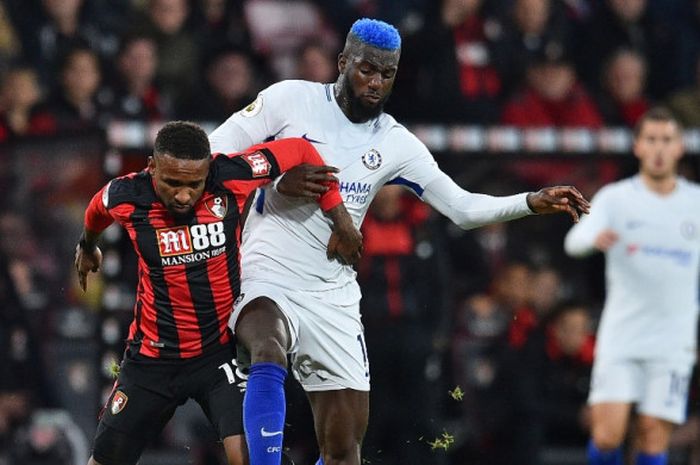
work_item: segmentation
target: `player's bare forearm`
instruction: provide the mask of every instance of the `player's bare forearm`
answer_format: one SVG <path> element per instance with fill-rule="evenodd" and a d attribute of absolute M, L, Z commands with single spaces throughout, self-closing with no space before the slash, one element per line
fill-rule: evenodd
<path fill-rule="evenodd" d="M 342 203 L 326 212 L 333 222 L 333 232 L 329 241 L 327 251 L 327 255 L 329 259 L 337 259 L 345 264 L 353 264 L 360 260 L 362 249 L 362 234 L 355 226 L 350 215 Z"/>
<path fill-rule="evenodd" d="M 82 290 L 86 292 L 87 286 L 87 274 L 90 272 L 97 272 L 101 265 L 102 259 L 102 255 L 101 251 L 97 245 L 100 233 L 92 231 L 86 228 L 84 229 L 80 239 L 76 246 L 75 261 L 76 270 L 78 274 L 79 282 Z"/>
<path fill-rule="evenodd" d="M 527 199 L 528 205 L 532 211 L 538 214 L 547 214 L 564 212 L 569 214 L 572 218 L 574 222 L 578 222 L 581 214 L 588 214 L 590 209 L 590 204 L 576 188 L 572 186 L 555 186 L 542 189 L 536 192 L 528 194 Z"/>
<path fill-rule="evenodd" d="M 329 184 L 338 182 L 338 179 L 331 173 L 337 173 L 339 169 L 329 166 L 320 166 L 308 164 L 302 164 L 294 167 L 287 171 L 278 182 L 276 187 L 277 191 L 285 195 L 297 197 L 304 197 L 314 199 L 318 199 L 330 189 Z"/>

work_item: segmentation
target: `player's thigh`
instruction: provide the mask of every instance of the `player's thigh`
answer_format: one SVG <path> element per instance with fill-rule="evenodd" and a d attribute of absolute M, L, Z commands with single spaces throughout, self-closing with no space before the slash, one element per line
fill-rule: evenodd
<path fill-rule="evenodd" d="M 312 409 L 316 433 L 320 448 L 326 454 L 337 455 L 347 451 L 358 451 L 367 427 L 369 408 L 369 392 L 349 389 L 312 392 L 307 393 Z"/>
<path fill-rule="evenodd" d="M 688 392 L 693 364 L 676 361 L 649 361 L 644 364 L 644 391 L 638 406 L 638 413 L 679 425 L 684 422 L 686 418 Z"/>
<path fill-rule="evenodd" d="M 609 450 L 614 449 L 620 446 L 625 438 L 632 407 L 630 403 L 611 402 L 609 403 L 596 403 L 591 406 L 591 434 L 593 441 L 597 447 L 603 450 Z"/>
<path fill-rule="evenodd" d="M 287 311 L 289 306 L 286 300 L 285 289 L 269 284 L 248 281 L 242 284 L 241 297 L 235 304 L 233 313 L 229 323 L 235 334 L 238 342 L 249 354 L 253 362 L 262 361 L 276 362 L 285 365 L 287 351 L 295 344 L 296 324 L 294 316 Z"/>
<path fill-rule="evenodd" d="M 189 393 L 201 407 L 217 433 L 220 439 L 243 434 L 242 406 L 243 400 L 242 390 L 246 378 L 237 367 L 235 361 L 235 353 L 232 348 L 228 347 L 197 362 L 185 375 L 188 379 L 183 379 L 183 383 L 187 383 Z"/>
<path fill-rule="evenodd" d="M 359 299 L 348 298 L 344 289 L 328 292 L 297 292 L 289 295 L 289 301 L 296 309 L 299 320 L 298 344 L 292 349 L 292 372 L 306 392 L 312 392 L 351 389 L 358 391 L 370 391 L 370 377 L 367 347 L 364 338 L 364 331 L 359 312 Z"/>
<path fill-rule="evenodd" d="M 133 465 L 137 463 L 144 449 L 148 443 L 163 427 L 172 416 L 177 406 L 172 402 L 164 409 L 162 405 L 158 399 L 154 399 L 154 407 L 149 409 L 143 408 L 140 402 L 134 402 L 130 405 L 126 405 L 123 411 L 118 414 L 125 413 L 119 420 L 112 419 L 108 421 L 104 415 L 100 421 L 93 441 L 92 460 L 99 465 Z M 144 397 L 132 388 L 130 391 L 134 399 Z M 111 411 L 104 413 L 111 416 Z M 108 403 L 107 410 L 112 409 Z M 127 407 L 130 412 L 127 416 Z"/>
<path fill-rule="evenodd" d="M 639 414 L 637 419 L 635 432 L 637 437 L 636 438 L 637 448 L 642 452 L 648 454 L 660 454 L 668 450 L 671 435 L 674 425 L 672 422 L 643 414 Z"/>
<path fill-rule="evenodd" d="M 596 446 L 604 450 L 617 448 L 625 440 L 632 405 L 640 400 L 643 394 L 644 372 L 640 362 L 632 360 L 609 360 L 600 358 L 595 360 L 592 375 L 589 397 L 589 404 L 591 404 L 591 435 Z"/>
<path fill-rule="evenodd" d="M 126 465 L 132 463 L 134 457 L 138 458 L 148 442 L 159 433 L 172 416 L 177 406 L 183 403 L 184 399 L 179 398 L 173 390 L 169 382 L 181 369 L 181 365 L 167 364 L 137 356 L 133 356 L 127 351 L 113 389 L 100 415 L 100 421 L 94 441 L 93 452 L 95 460 L 103 465 Z"/>
<path fill-rule="evenodd" d="M 598 358 L 594 362 L 591 378 L 591 383 L 588 401 L 591 405 L 602 403 L 636 403 L 642 400 L 644 391 L 645 375 L 642 362 L 635 360 L 614 360 Z"/>

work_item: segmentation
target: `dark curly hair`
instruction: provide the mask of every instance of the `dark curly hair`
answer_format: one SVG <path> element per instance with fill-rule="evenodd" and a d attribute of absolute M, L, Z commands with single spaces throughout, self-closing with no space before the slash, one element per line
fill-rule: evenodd
<path fill-rule="evenodd" d="M 178 159 L 199 160 L 211 157 L 211 150 L 207 135 L 201 127 L 194 123 L 185 121 L 174 121 L 166 124 L 158 131 L 154 145 L 154 155 L 162 155 L 166 154 Z"/>

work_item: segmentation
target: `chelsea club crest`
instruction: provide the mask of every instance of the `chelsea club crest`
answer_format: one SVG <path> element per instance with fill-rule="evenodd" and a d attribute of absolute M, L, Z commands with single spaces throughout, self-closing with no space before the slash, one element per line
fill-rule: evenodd
<path fill-rule="evenodd" d="M 372 149 L 363 154 L 362 159 L 363 164 L 370 170 L 375 170 L 380 167 L 382 162 L 382 158 L 379 152 L 374 149 Z"/>

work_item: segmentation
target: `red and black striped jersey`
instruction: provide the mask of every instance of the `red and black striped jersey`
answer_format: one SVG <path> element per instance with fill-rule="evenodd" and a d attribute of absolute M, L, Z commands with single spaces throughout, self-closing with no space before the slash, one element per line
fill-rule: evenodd
<path fill-rule="evenodd" d="M 301 139 L 287 139 L 254 146 L 242 153 L 228 155 L 216 154 L 211 163 L 204 193 L 194 206 L 193 215 L 185 219 L 175 218 L 157 197 L 152 178 L 148 170 L 113 179 L 94 196 L 85 213 L 85 229 L 99 233 L 115 220 L 126 229 L 137 254 L 139 278 L 133 319 L 127 341 L 137 346 L 141 355 L 162 358 L 187 358 L 194 357 L 229 341 L 227 323 L 240 288 L 239 251 L 240 217 L 247 198 L 254 189 L 268 183 L 283 172 L 301 163 L 323 165 L 323 160 L 310 143 Z M 342 202 L 336 183 L 319 200 L 321 207 L 327 211 Z"/>

